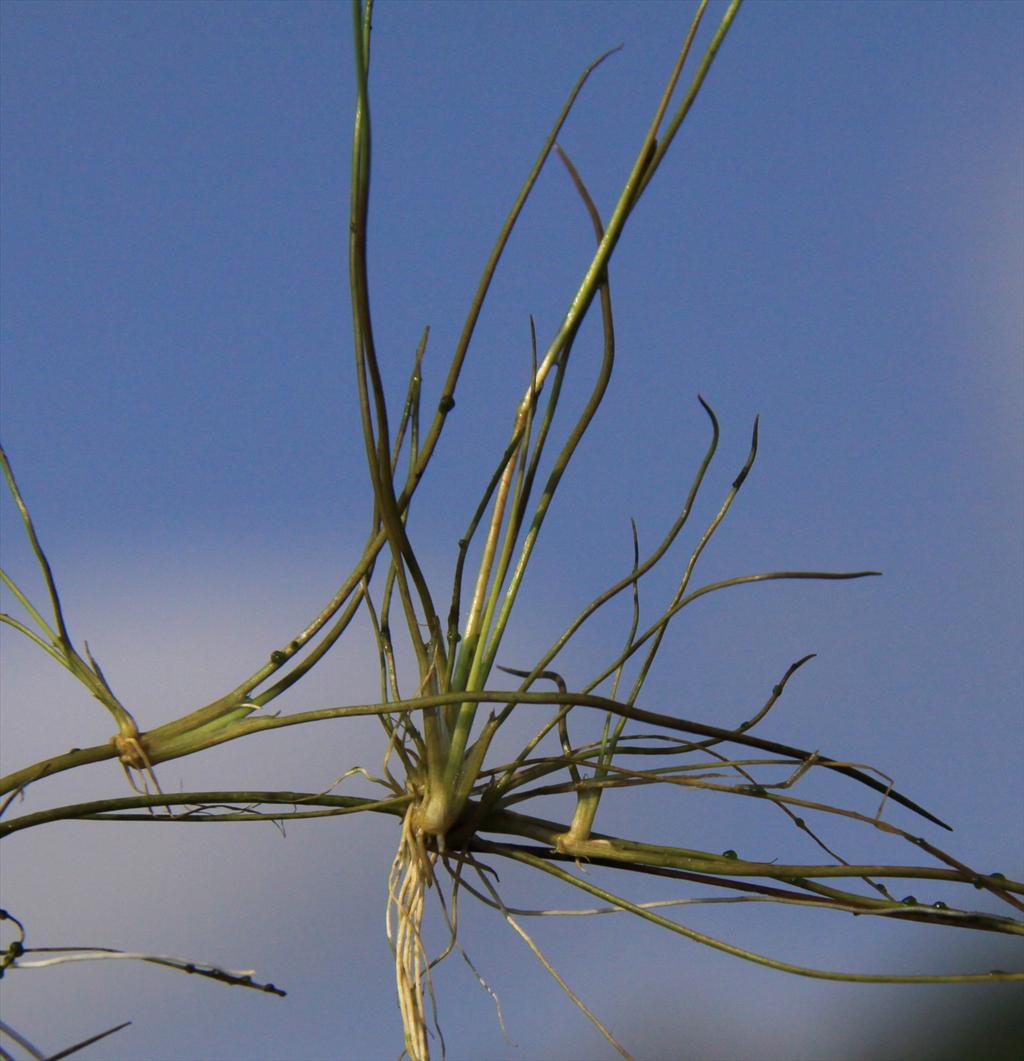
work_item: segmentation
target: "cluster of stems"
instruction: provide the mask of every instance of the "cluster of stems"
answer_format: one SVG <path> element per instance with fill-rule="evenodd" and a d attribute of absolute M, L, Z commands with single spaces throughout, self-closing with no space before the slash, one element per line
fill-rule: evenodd
<path fill-rule="evenodd" d="M 975 871 L 926 840 L 884 820 L 882 810 L 894 802 L 940 827 L 949 827 L 868 768 L 753 735 L 752 730 L 778 702 L 789 680 L 812 656 L 791 663 L 759 710 L 733 727 L 719 727 L 640 706 L 641 694 L 674 617 L 710 592 L 777 579 L 845 580 L 878 574 L 872 571 L 767 571 L 700 584 L 695 579 L 701 555 L 730 510 L 758 455 L 756 420 L 749 452 L 711 520 L 694 535 L 665 602 L 652 620 L 641 622 L 640 585 L 689 533 L 689 520 L 719 444 L 719 422 L 702 397 L 710 437 L 676 517 L 652 552 L 641 556 L 635 526 L 633 564 L 579 612 L 529 669 L 505 669 L 498 661 L 534 551 L 561 482 L 610 385 L 616 350 L 608 266 L 631 216 L 669 151 L 741 6 L 731 0 L 684 82 L 708 3 L 701 0 L 607 221 L 557 138 L 588 78 L 610 52 L 591 63 L 573 87 L 516 197 L 491 250 L 437 396 L 424 407 L 422 368 L 430 332 L 423 330 L 397 417 L 389 403 L 374 334 L 367 260 L 372 134 L 370 91 L 372 0 L 352 0 L 356 83 L 349 226 L 349 263 L 355 375 L 373 510 L 364 550 L 348 576 L 306 626 L 270 652 L 246 679 L 197 709 L 144 733 L 116 697 L 92 653 L 75 648 L 47 558 L 5 453 L 0 461 L 47 588 L 50 620 L 5 571 L 1 577 L 27 617 L 0 616 L 66 668 L 110 712 L 117 731 L 108 743 L 57 754 L 0 778 L 0 836 L 64 819 L 246 822 L 381 812 L 402 819 L 402 840 L 392 877 L 402 1010 L 410 1056 L 426 1057 L 422 990 L 430 968 L 418 939 L 424 889 L 436 884 L 436 865 L 447 866 L 453 882 L 510 917 L 482 868 L 497 858 L 511 859 L 679 934 L 740 957 L 799 975 L 865 982 L 991 982 L 1024 977 L 1012 972 L 913 975 L 863 974 L 799 967 L 711 938 L 572 872 L 576 860 L 731 891 L 738 900 L 774 902 L 1023 936 L 1021 920 L 891 892 L 892 880 L 952 883 L 983 891 L 1014 911 L 1024 911 L 1024 885 L 996 873 Z M 442 598 L 427 581 L 408 525 L 411 507 L 455 404 L 460 375 L 503 251 L 545 164 L 558 157 L 594 233 L 594 249 L 552 338 L 539 344 L 532 317 L 521 391 L 509 401 L 510 436 L 473 508 Z M 362 714 L 378 716 L 386 739 L 385 769 L 373 796 L 269 790 L 164 794 L 156 779 L 158 764 L 270 729 L 325 724 Z M 772 804 L 829 856 L 821 864 L 789 864 L 646 842 L 595 831 L 600 804 L 614 790 L 655 785 L 697 788 Z M 370 623 L 376 641 L 381 693 L 378 701 L 272 715 L 261 710 L 305 677 L 336 644 L 358 615 Z M 56 773 L 116 758 L 137 790 L 131 795 L 5 816 L 15 798 Z M 854 864 L 834 855 L 807 821 L 811 815 L 839 815 L 901 838 L 932 860 L 932 865 Z M 558 656 L 592 617 L 622 593 L 632 597 L 632 619 L 623 644 L 591 678 L 570 688 L 558 669 Z M 872 816 L 795 796 L 798 782 L 813 769 L 844 774 L 880 794 L 879 812 Z M 598 312 L 603 343 L 586 400 L 573 421 L 554 432 L 563 393 L 579 366 L 575 346 L 585 319 Z M 516 709 L 550 709 L 534 735 L 507 761 L 493 762 L 494 737 Z M 561 823 L 525 812 L 531 802 L 566 793 L 575 799 L 574 814 Z M 569 718 L 595 711 L 604 719 L 599 740 L 578 745 L 571 737 Z M 415 661 L 415 688 L 406 683 L 396 660 L 409 648 Z M 498 670 L 520 680 L 513 691 L 494 688 Z"/>

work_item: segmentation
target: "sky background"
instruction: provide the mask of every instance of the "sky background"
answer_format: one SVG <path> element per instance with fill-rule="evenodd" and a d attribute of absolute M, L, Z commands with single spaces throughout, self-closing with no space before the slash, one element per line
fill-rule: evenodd
<path fill-rule="evenodd" d="M 983 870 L 1023 874 L 1024 321 L 1024 6 L 1017 3 L 747 3 L 689 120 L 633 218 L 611 268 L 618 355 L 611 391 L 557 498 L 500 663 L 528 666 L 586 602 L 629 568 L 631 515 L 650 549 L 678 510 L 709 436 L 698 391 L 717 409 L 723 438 L 688 535 L 643 598 L 652 617 L 745 458 L 754 414 L 762 416 L 760 459 L 697 572 L 700 581 L 781 568 L 882 569 L 884 578 L 852 583 L 777 583 L 704 597 L 675 622 L 640 705 L 728 727 L 750 717 L 792 660 L 816 651 L 761 734 L 882 768 L 911 796 L 957 827 L 951 838 L 895 807 L 889 816 Z M 351 364 L 346 285 L 347 169 L 353 92 L 348 5 L 339 3 L 6 3 L 1 6 L 3 439 L 63 592 L 69 622 L 145 729 L 188 711 L 232 687 L 310 620 L 357 559 L 371 512 Z M 349 817 L 288 826 L 58 824 L 17 834 L 5 844 L 3 906 L 28 924 L 30 945 L 115 945 L 252 968 L 290 992 L 284 1001 L 136 964 L 78 965 L 5 977 L 3 1018 L 50 1052 L 129 1018 L 135 1023 L 85 1056 L 110 1059 L 372 1059 L 398 1056 L 401 1034 L 383 925 L 386 876 L 397 838 L 391 819 Z M 509 205 L 580 70 L 611 45 L 626 45 L 592 77 L 561 139 L 607 217 L 638 148 L 692 11 L 686 3 L 381 3 L 373 39 L 374 177 L 369 240 L 378 347 L 396 404 L 423 325 L 431 324 L 424 407 L 430 409 L 482 265 Z M 1020 1000 L 1013 987 L 864 987 L 791 979 L 619 917 L 530 921 L 538 942 L 571 985 L 639 1057 L 846 1059 L 944 1055 L 914 1039 L 925 1028 L 954 1048 L 970 1007 Z M 414 504 L 409 529 L 442 599 L 464 524 L 505 440 L 529 370 L 529 313 L 542 340 L 553 334 L 592 251 L 591 228 L 564 173 L 553 163 L 542 177 L 497 276 L 435 464 Z M 442 1022 L 452 1058 L 598 1059 L 613 1055 L 497 915 L 465 900 L 460 940 L 501 999 L 512 1044 L 502 1038 L 490 1000 L 456 955 L 435 976 Z M 971 971 L 1022 965 L 1003 940 L 755 905 L 681 908 L 682 923 L 791 962 L 864 971 Z M 376 724 L 345 721 L 237 742 L 158 769 L 163 789 L 325 787 L 352 765 L 378 769 L 383 748 Z M 3 628 L 3 771 L 110 737 L 107 714 L 35 647 Z M 604 806 L 597 828 L 685 846 L 815 862 L 817 851 L 766 806 L 692 793 Z M 277 707 L 292 711 L 374 698 L 377 668 L 361 629 Z M 128 793 L 119 768 L 109 762 L 35 786 L 15 811 Z M 570 685 L 584 682 L 620 647 L 629 619 L 626 605 L 596 623 L 559 663 Z M 907 846 L 825 821 L 821 830 L 850 860 L 918 861 Z M 520 906 L 574 907 L 577 895 L 500 866 L 505 901 Z M 4 567 L 43 599 L 13 506 L 4 499 Z M 600 351 L 593 327 L 576 346 L 573 394 L 587 393 Z M 876 805 L 852 785 L 809 786 L 870 813 Z M 641 899 L 695 894 L 642 881 Z"/>

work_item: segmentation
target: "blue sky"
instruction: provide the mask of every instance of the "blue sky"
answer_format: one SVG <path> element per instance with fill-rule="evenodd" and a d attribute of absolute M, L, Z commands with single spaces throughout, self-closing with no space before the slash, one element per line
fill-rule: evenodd
<path fill-rule="evenodd" d="M 629 517 L 649 547 L 675 515 L 707 440 L 698 391 L 717 409 L 724 437 L 695 520 L 710 519 L 745 457 L 753 415 L 762 415 L 761 457 L 703 563 L 703 580 L 778 568 L 882 569 L 882 580 L 749 586 L 705 599 L 677 621 L 642 704 L 727 726 L 748 717 L 792 660 L 817 651 L 763 734 L 877 766 L 957 829 L 947 847 L 977 868 L 1024 873 L 1024 671 L 1022 291 L 1024 287 L 1024 6 L 1017 3 L 750 3 L 745 5 L 687 125 L 631 222 L 611 269 L 618 352 L 612 389 L 553 510 L 503 662 L 521 667 L 630 562 Z M 370 511 L 351 364 L 345 276 L 348 150 L 354 91 L 345 3 L 23 3 L 0 5 L 3 437 L 63 590 L 70 622 L 144 727 L 170 719 L 232 686 L 309 620 L 358 556 Z M 384 885 L 395 838 L 389 823 L 355 818 L 288 828 L 52 826 L 9 839 L 3 905 L 28 921 L 34 944 L 99 943 L 251 966 L 292 993 L 282 1002 L 151 969 L 71 967 L 5 978 L 5 1018 L 50 1051 L 127 1018 L 136 1022 L 93 1055 L 110 1059 L 395 1057 L 401 1043 L 383 931 Z M 370 241 L 378 344 L 396 403 L 422 327 L 431 324 L 425 386 L 435 392 L 496 230 L 566 95 L 584 65 L 611 45 L 625 44 L 590 81 L 561 140 L 607 215 L 640 142 L 692 10 L 685 3 L 381 3 L 373 43 L 374 168 Z M 982 999 L 976 988 L 867 988 L 796 981 L 610 917 L 542 924 L 537 938 L 570 983 L 639 1056 L 723 1056 L 867 1058 Z M 440 452 L 410 519 L 429 574 L 443 587 L 470 510 L 504 441 L 529 368 L 529 313 L 550 337 L 588 260 L 593 236 L 565 175 L 553 164 L 542 178 L 496 279 Z M 463 945 L 503 1001 L 513 1047 L 501 1038 L 489 999 L 456 956 L 437 976 L 442 1020 L 453 1057 L 598 1058 L 609 1052 L 497 916 L 465 905 Z M 809 920 L 765 908 L 694 908 L 684 923 L 795 961 L 868 970 L 981 969 L 1020 962 L 996 941 L 951 940 L 928 928 Z M 164 788 L 326 786 L 352 764 L 376 769 L 383 751 L 373 726 L 343 726 L 230 745 L 159 771 Z M 32 647 L 4 631 L 4 770 L 109 736 L 105 714 Z M 688 795 L 670 811 L 638 803 L 644 838 L 814 857 L 770 816 Z M 361 633 L 282 706 L 323 707 L 373 696 L 375 669 Z M 30 791 L 25 807 L 124 792 L 121 774 L 110 763 Z M 565 659 L 568 680 L 584 681 L 621 642 L 629 615 L 618 611 Z M 576 898 L 504 870 L 510 902 L 569 907 Z M 5 567 L 36 587 L 14 510 L 2 511 Z M 901 847 L 835 828 L 844 855 L 914 861 Z M 580 339 L 578 393 L 589 387 L 599 342 L 591 330 Z M 651 610 L 670 592 L 671 573 L 648 591 Z"/>

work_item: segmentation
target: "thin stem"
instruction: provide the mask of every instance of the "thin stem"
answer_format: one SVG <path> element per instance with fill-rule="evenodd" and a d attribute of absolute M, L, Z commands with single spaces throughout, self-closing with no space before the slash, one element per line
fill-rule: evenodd
<path fill-rule="evenodd" d="M 724 942 L 715 938 L 685 927 L 597 886 L 586 879 L 576 877 L 530 853 L 515 849 L 502 849 L 500 845 L 479 841 L 478 850 L 493 852 L 531 866 L 662 927 L 713 948 L 761 965 L 809 978 L 862 983 L 927 983 L 1004 982 L 1024 980 L 1024 972 L 1016 973 L 997 971 L 981 974 L 925 975 L 853 974 L 814 969 L 780 961 Z"/>

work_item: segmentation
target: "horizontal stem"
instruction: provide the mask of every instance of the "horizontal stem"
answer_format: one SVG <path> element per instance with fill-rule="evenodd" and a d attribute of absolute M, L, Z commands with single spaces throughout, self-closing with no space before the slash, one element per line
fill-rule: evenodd
<path fill-rule="evenodd" d="M 612 893 L 583 878 L 577 877 L 527 851 L 479 841 L 474 846 L 478 850 L 504 856 L 552 875 L 575 887 L 664 928 L 710 947 L 755 963 L 803 977 L 835 981 L 869 983 L 930 983 L 1003 982 L 1024 980 L 1024 972 L 994 971 L 980 974 L 922 975 L 900 975 L 847 973 L 803 967 L 784 962 L 737 947 L 686 927 Z"/>
<path fill-rule="evenodd" d="M 92 801 L 39 811 L 0 824 L 0 836 L 60 820 L 94 819 L 102 814 L 104 820 L 119 820 L 118 812 L 158 807 L 245 804 L 312 805 L 356 811 L 372 810 L 401 817 L 410 797 L 404 796 L 381 799 L 290 791 L 204 791 L 169 794 L 157 793 Z M 177 817 L 155 816 L 147 820 L 164 822 L 205 820 L 199 816 L 186 815 Z"/>
<path fill-rule="evenodd" d="M 384 704 L 369 704 L 324 709 L 273 717 L 250 716 L 205 736 L 200 746 L 178 739 L 172 744 L 160 741 L 158 729 L 142 735 L 140 740 L 152 765 L 257 732 L 337 718 L 407 712 L 465 702 L 554 705 L 570 704 L 595 708 L 636 721 L 698 736 L 714 738 L 805 761 L 813 758 L 815 765 L 840 773 L 863 784 L 947 830 L 952 828 L 916 803 L 860 770 L 825 756 L 737 731 L 628 706 L 609 698 L 590 694 L 556 692 L 552 694 L 486 690 L 478 692 L 457 691 Z M 80 765 L 113 757 L 117 752 L 108 744 L 88 749 L 78 750 L 38 763 L 0 779 L 0 795 L 19 789 L 43 777 Z"/>

